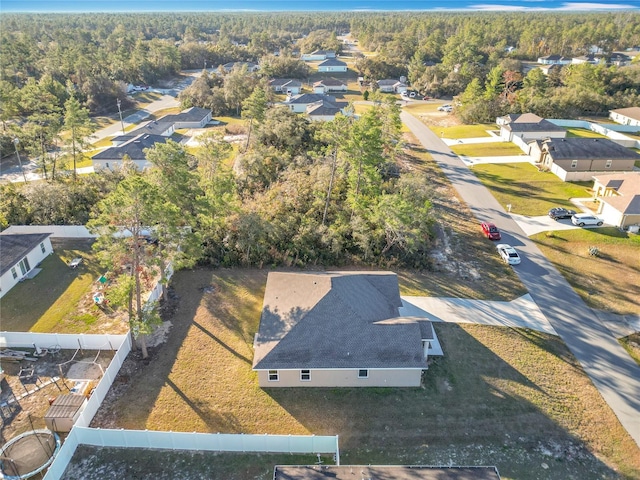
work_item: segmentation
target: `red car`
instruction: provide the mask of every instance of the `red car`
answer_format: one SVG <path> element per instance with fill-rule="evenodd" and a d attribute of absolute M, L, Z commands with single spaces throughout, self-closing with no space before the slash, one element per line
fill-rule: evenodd
<path fill-rule="evenodd" d="M 501 239 L 501 235 L 498 229 L 493 223 L 483 222 L 481 225 L 482 230 L 485 236 L 491 240 L 499 240 Z"/>

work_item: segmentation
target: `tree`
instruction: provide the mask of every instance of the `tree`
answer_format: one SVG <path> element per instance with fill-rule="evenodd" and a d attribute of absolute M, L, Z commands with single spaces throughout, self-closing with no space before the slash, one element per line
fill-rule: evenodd
<path fill-rule="evenodd" d="M 264 86 L 258 85 L 253 91 L 251 95 L 244 100 L 242 104 L 242 117 L 248 119 L 249 123 L 249 126 L 245 150 L 247 149 L 250 143 L 251 134 L 253 122 L 254 120 L 260 124 L 264 121 L 267 108 L 268 99 Z"/>
<path fill-rule="evenodd" d="M 65 142 L 70 146 L 73 159 L 73 174 L 74 180 L 76 179 L 77 163 L 77 154 L 86 148 L 89 143 L 87 138 L 95 129 L 95 128 L 89 117 L 89 110 L 81 106 L 77 98 L 72 94 L 65 103 L 64 126 L 71 134 Z"/>

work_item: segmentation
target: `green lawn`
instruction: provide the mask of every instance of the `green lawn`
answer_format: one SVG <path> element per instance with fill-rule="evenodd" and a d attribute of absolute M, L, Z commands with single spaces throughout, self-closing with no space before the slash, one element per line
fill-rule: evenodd
<path fill-rule="evenodd" d="M 631 479 L 640 476 L 640 452 L 560 338 L 527 330 L 470 325 L 435 324 L 446 357 L 434 359 L 425 375 L 423 388 L 258 388 L 256 374 L 251 370 L 253 337 L 257 329 L 267 271 L 241 269 L 223 270 L 199 269 L 177 272 L 172 283 L 177 303 L 165 319 L 174 323 L 169 338 L 159 354 L 130 378 L 118 399 L 98 412 L 92 426 L 101 427 L 101 419 L 113 419 L 112 427 L 208 432 L 339 435 L 342 464 L 467 464 L 496 465 L 504 479 L 540 479 L 541 464 L 546 462 L 545 480 L 616 478 L 616 470 Z M 568 456 L 564 452 L 570 450 L 580 454 Z"/>
<path fill-rule="evenodd" d="M 566 128 L 567 132 L 567 138 L 577 137 L 586 138 L 607 138 L 606 136 L 590 130 L 581 128 Z"/>
<path fill-rule="evenodd" d="M 450 146 L 451 150 L 458 155 L 478 157 L 493 156 L 509 156 L 522 155 L 523 153 L 519 147 L 510 142 L 500 142 L 496 143 L 464 144 Z"/>
<path fill-rule="evenodd" d="M 563 182 L 556 176 L 549 172 L 538 171 L 536 167 L 528 163 L 516 163 L 512 164 L 481 164 L 473 166 L 473 171 L 479 179 L 492 193 L 497 200 L 503 205 L 511 204 L 513 213 L 532 216 L 547 214 L 549 209 L 558 206 L 564 206 L 570 208 L 575 208 L 569 200 L 571 198 L 582 198 L 591 196 L 587 190 L 591 186 L 591 182 Z"/>
<path fill-rule="evenodd" d="M 476 124 L 472 125 L 463 125 L 448 127 L 442 127 L 434 126 L 428 127 L 436 134 L 441 137 L 453 139 L 476 138 L 479 137 L 490 137 L 486 130 L 498 130 L 498 127 L 494 124 Z M 434 105 L 436 112 L 439 105 Z"/>

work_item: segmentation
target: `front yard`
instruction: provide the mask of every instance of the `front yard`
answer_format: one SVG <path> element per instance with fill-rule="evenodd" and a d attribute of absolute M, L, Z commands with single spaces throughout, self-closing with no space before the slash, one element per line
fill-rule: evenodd
<path fill-rule="evenodd" d="M 450 148 L 455 154 L 459 155 L 475 157 L 500 156 L 511 156 L 524 155 L 521 149 L 513 143 L 509 142 L 500 142 L 496 143 L 490 142 L 488 143 L 463 144 L 450 146 Z"/>
<path fill-rule="evenodd" d="M 497 200 L 503 205 L 511 204 L 513 213 L 530 216 L 545 215 L 549 209 L 559 206 L 575 209 L 569 198 L 583 198 L 592 196 L 588 190 L 593 182 L 563 182 L 556 176 L 550 172 L 540 171 L 534 166 L 528 163 L 513 163 L 511 164 L 482 164 L 474 165 L 473 170 L 478 178 L 492 193 Z"/>

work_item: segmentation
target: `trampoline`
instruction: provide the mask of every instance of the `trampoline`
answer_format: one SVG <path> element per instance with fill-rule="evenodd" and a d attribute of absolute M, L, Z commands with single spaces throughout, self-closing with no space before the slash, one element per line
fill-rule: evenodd
<path fill-rule="evenodd" d="M 0 477 L 9 480 L 28 479 L 46 469 L 52 463 L 60 448 L 61 444 L 59 436 L 47 429 L 26 432 L 12 439 L 3 446 L 0 451 Z"/>

